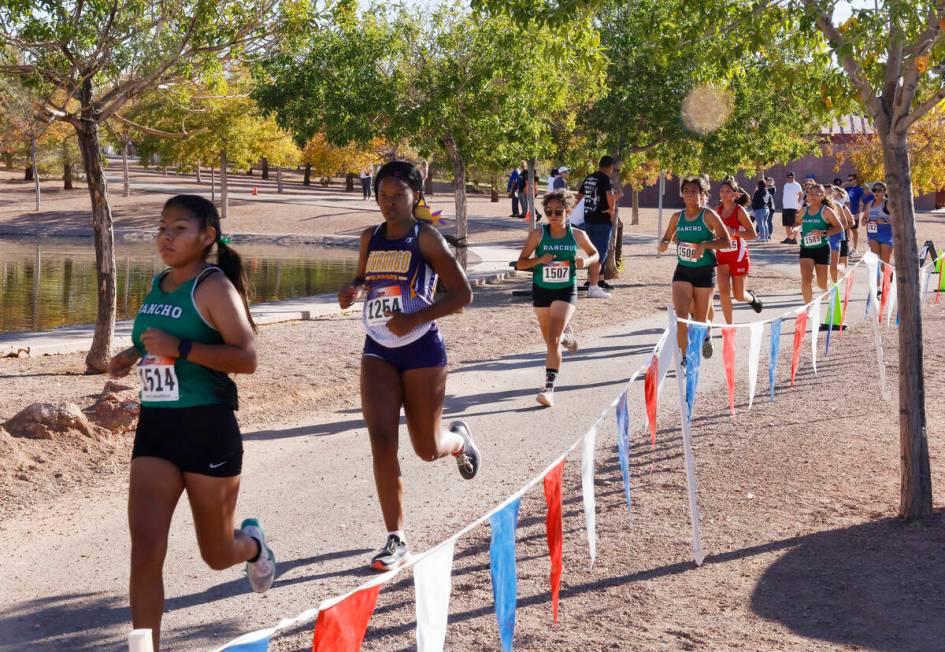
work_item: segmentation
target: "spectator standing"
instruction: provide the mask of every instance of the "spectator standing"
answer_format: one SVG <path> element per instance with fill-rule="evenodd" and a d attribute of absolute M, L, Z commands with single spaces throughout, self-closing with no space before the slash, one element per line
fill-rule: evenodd
<path fill-rule="evenodd" d="M 520 197 L 519 192 L 519 181 L 524 165 L 514 169 L 509 176 L 507 187 L 507 191 L 508 195 L 511 199 L 512 207 L 512 213 L 509 217 L 520 217 L 520 210 L 519 201 Z"/>
<path fill-rule="evenodd" d="M 373 173 L 371 168 L 367 167 L 362 169 L 359 176 L 362 188 L 362 199 L 366 200 L 371 198 Z"/>
<path fill-rule="evenodd" d="M 798 211 L 803 195 L 803 190 L 800 184 L 795 181 L 795 176 L 793 172 L 789 171 L 786 175 L 786 181 L 782 190 L 782 225 L 785 229 L 786 237 L 782 240 L 782 244 L 797 244 L 797 240 L 794 236 L 794 229 Z"/>
<path fill-rule="evenodd" d="M 767 221 L 772 205 L 771 195 L 764 180 L 758 180 L 756 189 L 752 197 L 752 211 L 755 223 L 758 230 L 758 240 L 762 242 L 769 240 L 769 234 L 767 230 Z"/>
<path fill-rule="evenodd" d="M 588 298 L 609 298 L 610 294 L 599 284 L 602 280 L 600 276 L 601 266 L 606 263 L 612 229 L 616 203 L 611 178 L 616 160 L 608 154 L 600 158 L 598 171 L 585 178 L 581 185 L 576 200 L 578 204 L 584 198 L 584 222 L 585 230 L 599 254 L 599 260 L 590 265 L 588 276 Z"/>
<path fill-rule="evenodd" d="M 777 190 L 773 177 L 766 177 L 767 189 L 770 196 L 770 207 L 767 219 L 767 235 L 769 241 L 773 236 L 773 220 L 776 209 L 776 196 Z"/>
<path fill-rule="evenodd" d="M 563 166 L 557 170 L 557 174 L 553 181 L 551 188 L 551 191 L 568 191 L 569 189 L 568 185 L 569 167 Z"/>
<path fill-rule="evenodd" d="M 551 171 L 547 180 L 547 186 L 546 193 L 551 193 L 554 189 L 554 184 L 559 174 L 559 170 L 557 168 L 553 168 Z"/>
<path fill-rule="evenodd" d="M 861 213 L 868 202 L 872 200 L 872 196 L 863 189 L 857 173 L 852 173 L 847 176 L 847 181 L 844 185 L 848 198 L 849 209 L 852 214 L 854 219 L 851 229 L 851 241 L 852 247 L 849 252 L 851 256 L 858 255 L 858 229 L 860 222 Z"/>

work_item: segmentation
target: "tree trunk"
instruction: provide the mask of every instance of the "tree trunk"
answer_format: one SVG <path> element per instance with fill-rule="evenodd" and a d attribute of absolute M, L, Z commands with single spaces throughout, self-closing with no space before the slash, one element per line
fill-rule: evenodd
<path fill-rule="evenodd" d="M 536 202 L 535 202 L 537 186 L 536 159 L 532 157 L 528 159 L 527 171 L 526 196 L 526 203 L 529 216 L 529 230 L 532 231 L 537 228 L 537 223 Z"/>
<path fill-rule="evenodd" d="M 103 373 L 106 369 L 109 361 L 115 324 L 116 298 L 116 273 L 112 216 L 107 190 L 107 185 L 102 163 L 98 137 L 98 122 L 88 109 L 83 109 L 83 121 L 76 128 L 79 147 L 91 200 L 98 293 L 98 303 L 95 330 L 91 347 L 86 357 L 87 372 Z M 87 79 L 81 92 L 84 105 L 91 96 L 91 80 Z"/>
<path fill-rule="evenodd" d="M 888 185 L 891 210 L 895 216 L 893 222 L 897 293 L 900 320 L 899 333 L 899 407 L 901 482 L 899 516 L 909 520 L 929 518 L 932 514 L 932 491 L 925 411 L 922 328 L 915 217 L 907 135 L 886 134 L 882 139 L 885 171 Z"/>
<path fill-rule="evenodd" d="M 34 182 L 35 198 L 35 212 L 39 212 L 41 208 L 41 190 L 36 161 L 36 144 L 35 135 L 31 135 L 31 165 L 29 169 L 31 177 Z"/>
<path fill-rule="evenodd" d="M 210 170 L 211 180 L 211 203 L 215 203 L 216 200 L 215 195 L 216 188 L 215 181 L 214 168 L 211 164 Z"/>
<path fill-rule="evenodd" d="M 246 175 L 249 176 L 253 176 L 253 168 L 251 167 L 249 168 L 248 169 Z"/>
<path fill-rule="evenodd" d="M 129 141 L 124 141 L 122 150 L 123 168 L 123 193 L 125 197 L 130 197 L 129 167 L 128 157 Z"/>
<path fill-rule="evenodd" d="M 74 189 L 73 183 L 72 168 L 72 162 L 64 159 L 63 166 L 63 190 L 70 190 Z"/>
<path fill-rule="evenodd" d="M 490 181 L 490 192 L 491 190 L 490 201 L 492 203 L 499 203 L 498 182 L 497 176 L 493 174 Z"/>
<path fill-rule="evenodd" d="M 456 222 L 456 236 L 464 245 L 468 240 L 468 223 L 465 182 L 466 178 L 466 166 L 452 136 L 443 137 L 443 143 L 451 162 L 455 179 L 454 190 L 455 216 Z M 467 251 L 465 246 L 457 248 L 456 258 L 461 267 L 465 270 L 467 266 Z"/>
<path fill-rule="evenodd" d="M 306 186 L 310 186 L 311 182 L 311 163 L 306 163 L 304 168 L 303 185 Z"/>
<path fill-rule="evenodd" d="M 633 186 L 631 189 L 631 225 L 639 225 L 639 190 Z"/>
<path fill-rule="evenodd" d="M 221 203 L 221 208 L 220 213 L 221 219 L 227 218 L 228 212 L 228 195 L 227 160 L 226 149 L 223 148 L 220 155 L 221 159 L 220 181 Z"/>
<path fill-rule="evenodd" d="M 201 165 L 199 162 L 196 166 L 196 180 L 197 184 L 202 184 L 202 180 Z"/>
<path fill-rule="evenodd" d="M 167 176 L 167 172 L 168 168 L 167 165 L 162 165 L 162 176 Z"/>
<path fill-rule="evenodd" d="M 433 164 L 427 161 L 426 168 L 426 172 L 424 182 L 424 194 L 431 197 L 434 193 L 434 186 L 433 179 L 434 171 Z"/>
<path fill-rule="evenodd" d="M 31 181 L 34 177 L 33 168 L 32 163 L 24 168 L 24 181 Z"/>
<path fill-rule="evenodd" d="M 261 160 L 261 174 L 262 174 L 261 178 L 264 180 L 269 180 L 269 163 L 267 158 L 263 157 Z"/>
<path fill-rule="evenodd" d="M 354 181 L 355 175 L 351 173 L 347 173 L 345 176 L 345 190 L 348 192 L 353 192 L 355 188 Z"/>
<path fill-rule="evenodd" d="M 4 167 L 8 170 L 12 170 L 14 163 L 14 158 L 12 153 L 8 152 L 3 152 Z"/>
<path fill-rule="evenodd" d="M 277 193 L 283 193 L 283 184 L 281 167 L 277 167 L 276 171 Z"/>

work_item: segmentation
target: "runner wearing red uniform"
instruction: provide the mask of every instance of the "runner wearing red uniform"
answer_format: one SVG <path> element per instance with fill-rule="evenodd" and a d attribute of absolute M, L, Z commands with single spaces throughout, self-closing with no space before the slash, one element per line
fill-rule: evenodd
<path fill-rule="evenodd" d="M 748 200 L 747 195 L 730 176 L 722 182 L 720 189 L 721 203 L 717 210 L 721 219 L 731 234 L 732 247 L 716 252 L 717 263 L 718 285 L 721 307 L 726 323 L 733 324 L 732 295 L 738 300 L 747 303 L 759 314 L 764 306 L 751 290 L 745 290 L 745 281 L 750 268 L 747 240 L 757 239 L 757 231 L 744 206 Z"/>

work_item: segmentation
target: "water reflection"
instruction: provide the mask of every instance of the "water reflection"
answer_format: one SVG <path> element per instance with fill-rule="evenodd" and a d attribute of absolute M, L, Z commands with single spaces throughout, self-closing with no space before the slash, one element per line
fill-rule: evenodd
<path fill-rule="evenodd" d="M 0 332 L 46 330 L 62 326 L 95 322 L 97 299 L 94 251 L 90 241 L 45 241 L 0 240 Z M 335 290 L 355 274 L 356 254 L 352 251 L 311 247 L 289 247 L 255 245 L 238 247 L 254 289 L 253 303 L 312 295 Z M 151 243 L 119 244 L 116 249 L 117 320 L 133 317 L 147 291 L 149 282 L 164 266 Z"/>

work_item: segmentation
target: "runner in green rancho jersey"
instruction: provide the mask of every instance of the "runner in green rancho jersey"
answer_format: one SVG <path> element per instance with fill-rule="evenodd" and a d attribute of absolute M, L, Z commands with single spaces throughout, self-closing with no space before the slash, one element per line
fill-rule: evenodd
<path fill-rule="evenodd" d="M 107 372 L 114 377 L 127 376 L 136 362 L 141 388 L 141 408 L 132 452 L 128 508 L 131 547 L 130 602 L 133 627 L 152 629 L 154 649 L 159 651 L 161 619 L 164 609 L 163 567 L 172 515 L 183 492 L 187 492 L 201 555 L 211 569 L 222 570 L 244 561 L 252 590 L 262 592 L 271 587 L 275 574 L 275 558 L 256 519 L 247 519 L 234 531 L 234 516 L 239 488 L 243 449 L 240 431 L 234 413 L 237 408 L 237 387 L 228 374 L 256 371 L 255 328 L 248 309 L 246 276 L 240 258 L 221 235 L 220 217 L 213 204 L 197 195 L 178 195 L 168 200 L 163 209 L 157 239 L 158 253 L 169 268 L 155 277 L 134 322 L 131 347 L 112 358 Z M 207 256 L 216 245 L 216 265 L 207 264 Z"/>
<path fill-rule="evenodd" d="M 831 253 L 829 237 L 840 233 L 844 230 L 834 210 L 833 200 L 826 196 L 824 185 L 814 183 L 810 185 L 807 194 L 807 203 L 799 227 L 795 227 L 794 232 L 801 234 L 800 255 L 801 288 L 805 304 L 811 302 L 813 296 L 812 285 L 813 277 L 816 271 L 817 285 L 822 290 L 826 290 Z"/>
<path fill-rule="evenodd" d="M 572 200 L 570 194 L 563 191 L 555 191 L 544 195 L 543 204 L 549 223 L 531 232 L 522 249 L 516 269 L 533 271 L 532 295 L 534 308 L 547 349 L 545 386 L 535 399 L 542 405 L 551 408 L 556 380 L 562 363 L 562 345 L 574 353 L 577 349 L 577 343 L 569 323 L 575 312 L 577 299 L 576 270 L 585 268 L 598 261 L 598 252 L 584 231 L 573 227 L 567 222 Z"/>
<path fill-rule="evenodd" d="M 709 179 L 703 176 L 691 176 L 682 178 L 681 193 L 686 208 L 672 215 L 658 250 L 664 253 L 672 242 L 677 242 L 677 265 L 672 282 L 672 299 L 677 318 L 689 318 L 701 322 L 707 322 L 716 280 L 716 250 L 732 248 L 730 234 L 716 212 L 706 206 L 710 191 Z M 688 338 L 688 329 L 686 323 L 678 323 L 677 343 L 684 361 Z M 711 346 L 708 334 L 703 345 L 703 352 L 707 347 L 706 342 Z"/>

